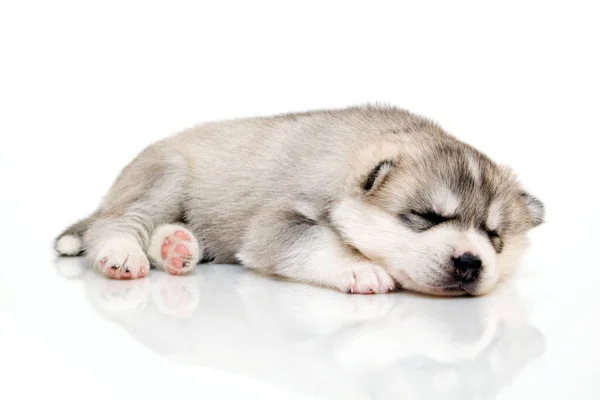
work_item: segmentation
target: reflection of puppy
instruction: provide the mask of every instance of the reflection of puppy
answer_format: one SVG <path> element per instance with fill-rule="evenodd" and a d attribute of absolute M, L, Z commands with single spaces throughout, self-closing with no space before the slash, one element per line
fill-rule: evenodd
<path fill-rule="evenodd" d="M 152 286 L 152 300 L 158 311 L 165 315 L 171 315 L 177 318 L 183 319 L 192 316 L 198 306 L 200 300 L 200 296 L 198 288 L 198 278 L 189 276 L 178 279 L 168 275 L 159 277 L 157 284 Z"/>
<path fill-rule="evenodd" d="M 365 379 L 371 381 L 374 397 L 383 399 L 394 398 L 435 399 L 495 399 L 500 391 L 518 376 L 523 366 L 542 355 L 544 351 L 544 340 L 539 331 L 529 325 L 515 325 L 501 320 L 493 335 L 485 342 L 480 342 L 485 346 L 469 357 L 464 356 L 451 360 L 435 357 L 417 355 L 397 360 L 384 368 L 365 371 Z"/>
<path fill-rule="evenodd" d="M 84 276 L 88 298 L 101 314 L 123 326 L 132 336 L 152 349 L 175 361 L 225 369 L 281 385 L 289 389 L 329 398 L 426 398 L 469 398 L 475 395 L 494 395 L 511 381 L 526 364 L 541 354 L 544 348 L 542 335 L 527 323 L 528 313 L 515 290 L 507 285 L 487 297 L 458 299 L 449 302 L 434 298 L 405 295 L 375 296 L 350 296 L 301 284 L 277 282 L 248 272 L 235 266 L 207 265 L 197 270 L 195 275 L 180 277 L 158 274 L 141 281 L 108 281 L 92 273 Z M 148 282 L 148 286 L 133 286 L 139 282 Z"/>
<path fill-rule="evenodd" d="M 497 165 L 480 152 L 450 136 L 432 122 L 399 109 L 382 107 L 359 107 L 346 109 L 204 124 L 150 146 L 124 169 L 98 210 L 92 216 L 70 227 L 57 239 L 56 248 L 61 255 L 75 255 L 85 250 L 91 262 L 109 277 L 121 279 L 139 278 L 148 274 L 149 257 L 154 265 L 176 275 L 190 271 L 202 257 L 221 262 L 241 261 L 246 267 L 295 280 L 357 293 L 384 293 L 399 285 L 407 289 L 438 295 L 483 294 L 489 292 L 503 276 L 508 275 L 526 246 L 526 232 L 543 222 L 543 204 L 523 190 L 511 170 Z"/>
<path fill-rule="evenodd" d="M 150 284 L 144 281 L 138 281 L 132 283 L 114 280 L 99 279 L 97 275 L 88 281 L 88 283 L 95 286 L 95 291 L 88 291 L 89 296 L 97 296 L 89 299 L 93 304 L 102 306 L 101 309 L 108 318 L 114 316 L 120 318 L 136 315 L 136 316 L 146 308 L 149 300 L 148 291 Z"/>

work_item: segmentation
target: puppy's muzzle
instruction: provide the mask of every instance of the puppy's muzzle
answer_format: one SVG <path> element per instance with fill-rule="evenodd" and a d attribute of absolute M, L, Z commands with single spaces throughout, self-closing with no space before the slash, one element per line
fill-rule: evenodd
<path fill-rule="evenodd" d="M 477 256 L 470 253 L 465 253 L 457 257 L 453 257 L 452 262 L 455 269 L 456 276 L 462 284 L 466 284 L 474 282 L 479 276 L 480 272 L 482 268 L 482 263 L 481 259 Z"/>

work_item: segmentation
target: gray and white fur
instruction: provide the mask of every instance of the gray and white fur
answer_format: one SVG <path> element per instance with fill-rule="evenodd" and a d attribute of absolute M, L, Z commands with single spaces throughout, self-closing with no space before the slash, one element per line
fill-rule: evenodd
<path fill-rule="evenodd" d="M 356 293 L 383 293 L 400 288 L 437 295 L 485 294 L 512 271 L 527 246 L 526 232 L 544 221 L 544 206 L 522 188 L 511 169 L 496 164 L 485 155 L 448 134 L 430 120 L 394 107 L 365 106 L 336 110 L 327 110 L 202 124 L 151 145 L 139 154 L 121 173 L 95 213 L 64 231 L 56 240 L 56 249 L 61 256 L 85 253 L 91 263 L 112 278 L 137 278 L 145 276 L 151 265 L 176 273 L 190 272 L 202 258 L 219 263 L 238 262 L 261 273 Z M 188 236 L 185 262 L 175 270 L 165 254 L 166 237 L 175 240 L 174 232 Z"/>

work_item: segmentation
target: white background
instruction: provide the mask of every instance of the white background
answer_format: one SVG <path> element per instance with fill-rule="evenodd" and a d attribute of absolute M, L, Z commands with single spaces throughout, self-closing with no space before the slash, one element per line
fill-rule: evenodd
<path fill-rule="evenodd" d="M 406 398 L 424 398 L 425 385 L 441 389 L 447 398 L 599 398 L 600 350 L 598 232 L 598 112 L 600 103 L 599 14 L 594 1 L 429 2 L 402 2 L 126 1 L 56 1 L 5 1 L 0 4 L 0 250 L 0 399 L 59 397 L 65 399 L 284 397 L 370 398 L 393 387 Z M 80 269 L 80 261 L 54 263 L 51 240 L 64 226 L 92 210 L 121 168 L 147 144 L 196 123 L 209 120 L 350 105 L 370 101 L 388 102 L 424 114 L 498 161 L 514 167 L 525 186 L 547 204 L 547 224 L 532 232 L 533 246 L 523 268 L 511 286 L 490 299 L 472 299 L 465 303 L 438 303 L 404 294 L 357 300 L 287 284 L 256 280 L 237 269 L 208 267 L 190 278 L 191 295 L 201 307 L 174 326 L 161 313 L 118 311 L 99 312 L 94 297 L 117 296 L 116 307 L 136 301 L 165 284 L 156 273 L 143 287 L 108 287 Z M 490 379 L 456 373 L 483 351 L 476 346 L 491 347 L 481 335 L 464 350 L 443 329 L 454 331 L 476 319 L 484 325 L 479 334 L 489 332 L 512 344 L 496 355 L 485 353 Z M 297 304 L 282 315 L 302 324 L 286 330 L 255 328 L 279 321 L 267 312 L 273 303 L 256 299 L 256 293 L 287 293 L 281 304 Z M 503 334 L 495 323 L 518 332 L 524 326 L 535 331 L 536 356 L 513 370 L 503 361 L 525 351 L 528 334 Z M 178 363 L 156 351 L 154 333 L 174 336 L 158 342 L 180 343 L 179 351 L 191 360 Z M 358 321 L 379 327 L 365 336 L 350 333 Z M 414 357 L 439 360 L 431 372 L 413 363 Z M 512 373 L 505 380 L 493 369 L 494 362 Z M 308 346 L 313 350 L 287 357 L 285 352 Z M 433 307 L 426 321 L 411 317 Z M 200 282 L 213 280 L 222 285 L 204 289 Z M 217 318 L 206 324 L 196 318 L 200 314 Z M 233 297 L 244 306 L 231 314 Z M 411 373 L 423 370 L 422 383 Z M 472 389 L 479 378 L 485 390 Z M 440 327 L 438 318 L 454 316 Z M 263 337 L 282 347 L 269 347 Z M 427 336 L 437 328 L 440 338 Z M 406 345 L 417 351 L 409 357 Z M 306 306 L 300 317 L 293 311 Z"/>

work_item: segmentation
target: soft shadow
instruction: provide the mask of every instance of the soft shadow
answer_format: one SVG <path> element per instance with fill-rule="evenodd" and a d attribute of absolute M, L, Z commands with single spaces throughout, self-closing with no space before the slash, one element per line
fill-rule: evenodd
<path fill-rule="evenodd" d="M 69 278 L 78 277 L 83 281 L 89 301 L 101 315 L 118 323 L 140 342 L 171 360 L 187 364 L 221 368 L 283 386 L 289 389 L 326 398 L 379 399 L 492 399 L 518 376 L 524 367 L 544 353 L 544 336 L 528 322 L 528 309 L 514 287 L 507 284 L 491 295 L 480 298 L 432 298 L 402 293 L 366 296 L 343 294 L 306 285 L 277 281 L 253 274 L 238 266 L 222 265 L 202 265 L 190 276 L 175 277 L 153 270 L 149 278 L 135 281 L 113 281 L 90 271 L 73 272 L 73 260 L 59 260 L 57 266 Z"/>

